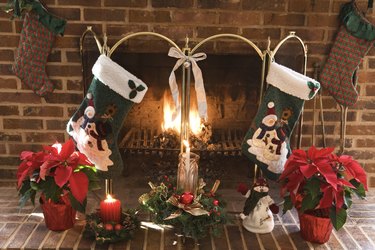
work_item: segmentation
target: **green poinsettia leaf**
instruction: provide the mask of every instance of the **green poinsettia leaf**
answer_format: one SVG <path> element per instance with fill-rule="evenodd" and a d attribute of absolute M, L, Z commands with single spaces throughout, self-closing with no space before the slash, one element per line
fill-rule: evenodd
<path fill-rule="evenodd" d="M 285 198 L 284 196 L 283 212 L 284 215 L 287 211 L 292 209 L 293 208 L 293 204 L 290 196 L 286 196 Z"/>
<path fill-rule="evenodd" d="M 347 213 L 346 209 L 342 208 L 337 211 L 335 207 L 331 207 L 330 212 L 330 218 L 333 226 L 336 230 L 340 230 L 338 229 L 342 228 L 346 221 L 347 217 Z"/>
<path fill-rule="evenodd" d="M 32 204 L 35 205 L 35 202 L 36 190 L 33 189 L 30 184 L 32 182 L 28 181 L 24 181 L 19 192 L 20 196 L 19 204 L 20 208 L 24 207 L 27 201 L 30 200 L 31 200 Z"/>
<path fill-rule="evenodd" d="M 351 199 L 352 192 L 350 188 L 349 190 L 347 189 L 343 192 L 345 192 L 344 195 L 344 203 L 346 207 L 346 208 L 350 208 L 352 204 L 352 197 Z"/>
<path fill-rule="evenodd" d="M 35 196 L 36 192 L 34 190 L 30 189 L 28 190 L 23 194 L 25 195 L 22 195 L 19 201 L 19 205 L 21 209 L 22 208 L 24 207 L 28 200 L 31 200 L 34 206 L 35 204 Z"/>
<path fill-rule="evenodd" d="M 317 197 L 321 195 L 320 188 L 320 180 L 318 178 L 314 177 L 307 181 L 305 186 L 304 189 L 308 194 L 310 194 L 312 199 L 316 199 Z"/>
<path fill-rule="evenodd" d="M 96 172 L 97 172 L 95 167 L 89 166 L 80 166 L 78 171 L 80 171 L 84 173 L 87 177 L 89 181 L 88 191 L 89 190 L 97 190 L 101 188 L 100 184 L 100 180 Z M 77 171 L 76 169 L 75 173 Z"/>
<path fill-rule="evenodd" d="M 142 85 L 140 85 L 137 87 L 136 88 L 137 91 L 141 91 L 145 90 L 145 87 Z"/>
<path fill-rule="evenodd" d="M 40 183 L 40 188 L 41 190 L 44 194 L 46 198 L 46 200 L 51 199 L 53 202 L 57 203 L 60 199 L 60 197 L 62 193 L 62 189 L 59 188 L 56 184 L 53 177 L 49 176 L 45 178 L 47 179 L 46 180 Z"/>
<path fill-rule="evenodd" d="M 364 199 L 362 198 L 366 197 L 365 189 L 363 184 L 359 182 L 354 179 L 350 180 L 350 182 L 354 187 L 355 185 L 356 189 L 352 189 L 354 192 L 358 197 Z"/>
<path fill-rule="evenodd" d="M 137 93 L 137 91 L 136 90 L 132 90 L 129 95 L 129 98 L 132 99 L 136 97 Z"/>
<path fill-rule="evenodd" d="M 133 90 L 136 88 L 136 85 L 134 81 L 133 80 L 129 80 L 128 83 L 129 88 Z"/>
<path fill-rule="evenodd" d="M 33 190 L 38 191 L 39 190 L 39 186 L 38 183 L 34 182 L 35 181 L 31 181 L 30 184 L 30 186 Z"/>
<path fill-rule="evenodd" d="M 319 203 L 320 202 L 320 198 L 319 196 L 311 197 L 313 196 L 309 193 L 303 198 L 302 202 L 301 209 L 302 214 L 305 210 L 314 209 L 315 209 Z"/>
<path fill-rule="evenodd" d="M 69 199 L 73 208 L 78 211 L 82 213 L 85 213 L 85 209 L 87 204 L 87 198 L 84 199 L 82 203 L 82 204 L 71 194 L 73 193 L 69 193 Z"/>
<path fill-rule="evenodd" d="M 26 181 L 23 181 L 20 190 L 19 188 L 19 193 L 20 195 L 24 195 L 30 188 L 31 190 L 31 182 L 28 180 L 24 180 Z"/>

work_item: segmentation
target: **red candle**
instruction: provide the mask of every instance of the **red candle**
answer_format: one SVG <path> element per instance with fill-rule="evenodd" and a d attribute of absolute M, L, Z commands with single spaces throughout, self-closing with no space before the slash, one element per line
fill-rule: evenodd
<path fill-rule="evenodd" d="M 110 195 L 108 194 L 106 199 L 105 200 L 100 202 L 100 216 L 103 223 L 105 223 L 110 222 L 119 223 L 121 218 L 121 203 L 119 200 L 115 199 Z"/>

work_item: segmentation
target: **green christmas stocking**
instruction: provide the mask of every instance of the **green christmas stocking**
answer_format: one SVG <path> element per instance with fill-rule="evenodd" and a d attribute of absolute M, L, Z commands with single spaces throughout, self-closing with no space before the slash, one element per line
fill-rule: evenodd
<path fill-rule="evenodd" d="M 317 81 L 292 70 L 275 62 L 271 62 L 268 74 L 266 79 L 269 86 L 266 91 L 264 98 L 254 119 L 246 135 L 242 144 L 242 151 L 247 157 L 261 168 L 266 177 L 273 180 L 277 180 L 284 168 L 284 165 L 291 150 L 289 138 L 299 117 L 304 104 L 304 100 L 308 100 L 314 97 L 321 86 Z"/>
<path fill-rule="evenodd" d="M 89 160 L 95 164 L 96 168 L 102 171 L 108 171 L 108 166 L 123 166 L 117 143 L 119 130 L 121 129 L 123 122 L 133 104 L 141 102 L 147 90 L 146 84 L 106 56 L 102 54 L 94 65 L 92 70 L 94 77 L 85 98 L 78 109 L 68 123 L 67 128 L 68 132 L 73 138 L 79 151 L 87 156 Z M 103 177 L 112 178 L 115 169 L 111 168 L 109 172 L 102 173 Z"/>

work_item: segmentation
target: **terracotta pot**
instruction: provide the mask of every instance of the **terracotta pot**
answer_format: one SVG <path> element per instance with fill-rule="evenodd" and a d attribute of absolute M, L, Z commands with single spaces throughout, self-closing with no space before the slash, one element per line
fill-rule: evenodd
<path fill-rule="evenodd" d="M 47 228 L 53 231 L 61 231 L 69 229 L 73 227 L 75 222 L 76 212 L 72 207 L 70 203 L 69 199 L 67 195 L 62 196 L 59 203 L 55 203 L 50 200 L 47 201 L 43 193 L 40 198 L 40 202 L 43 212 L 45 221 Z"/>
<path fill-rule="evenodd" d="M 328 241 L 330 237 L 332 230 L 333 227 L 330 218 L 328 218 L 318 217 L 311 214 L 303 213 L 304 214 L 299 214 L 300 226 L 300 232 L 303 239 L 310 242 L 313 242 L 322 244 Z"/>

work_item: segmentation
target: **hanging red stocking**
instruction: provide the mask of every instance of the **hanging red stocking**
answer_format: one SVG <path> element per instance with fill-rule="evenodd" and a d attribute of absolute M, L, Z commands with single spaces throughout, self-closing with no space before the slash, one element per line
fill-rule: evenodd
<path fill-rule="evenodd" d="M 40 3 L 37 1 L 32 3 L 32 11 L 25 14 L 23 25 L 20 38 L 19 46 L 17 51 L 13 68 L 14 73 L 20 78 L 22 83 L 34 91 L 37 95 L 42 96 L 46 95 L 54 90 L 54 84 L 49 79 L 45 71 L 45 66 L 56 35 L 63 34 L 66 21 L 50 15 Z"/>
<path fill-rule="evenodd" d="M 326 63 L 320 76 L 320 82 L 336 100 L 340 104 L 347 107 L 355 104 L 358 98 L 358 93 L 355 87 L 356 85 L 356 71 L 361 60 L 368 52 L 373 45 L 375 37 L 375 27 L 365 19 L 358 9 L 354 1 L 343 5 L 340 14 L 341 25 Z"/>

